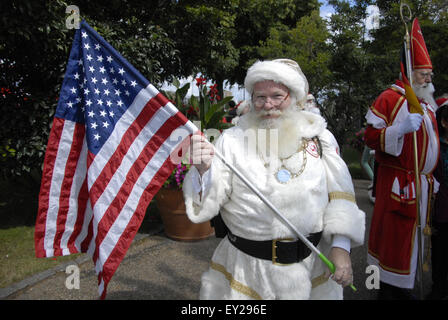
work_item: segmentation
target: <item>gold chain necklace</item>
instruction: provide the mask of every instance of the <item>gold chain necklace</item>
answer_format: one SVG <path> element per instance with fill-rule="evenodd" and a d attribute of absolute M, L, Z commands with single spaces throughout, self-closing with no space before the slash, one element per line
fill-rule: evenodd
<path fill-rule="evenodd" d="M 300 148 L 298 149 L 297 153 L 301 151 L 302 151 L 303 155 L 302 154 L 303 158 L 302 165 L 299 171 L 295 173 L 293 173 L 285 167 L 284 162 L 285 161 L 289 159 L 293 156 L 296 154 L 293 154 L 288 157 L 283 159 L 279 158 L 281 162 L 281 166 L 280 167 L 275 174 L 275 176 L 278 182 L 283 184 L 287 184 L 291 179 L 294 179 L 300 176 L 303 172 L 306 166 L 307 162 L 306 149 L 308 142 L 306 139 L 302 138 L 302 144 Z M 266 162 L 262 154 L 261 157 L 262 157 L 265 164 L 266 169 L 269 165 L 270 164 Z"/>

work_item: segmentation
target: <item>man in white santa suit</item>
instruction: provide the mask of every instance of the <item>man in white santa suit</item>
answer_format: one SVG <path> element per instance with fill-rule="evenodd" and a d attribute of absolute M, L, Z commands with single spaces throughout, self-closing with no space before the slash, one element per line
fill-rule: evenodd
<path fill-rule="evenodd" d="M 183 188 L 188 217 L 195 223 L 207 221 L 220 214 L 229 230 L 214 252 L 209 270 L 203 274 L 200 299 L 343 299 L 343 287 L 353 282 L 350 249 L 363 243 L 365 227 L 365 215 L 356 205 L 353 185 L 347 166 L 338 154 L 332 142 L 334 138 L 326 128 L 326 122 L 321 116 L 303 110 L 308 91 L 308 83 L 296 62 L 284 58 L 271 61 L 259 61 L 249 68 L 245 81 L 246 90 L 251 94 L 251 110 L 240 119 L 238 125 L 227 130 L 216 140 L 215 147 L 234 167 L 245 175 L 297 229 L 313 243 L 335 264 L 336 270 L 329 280 L 330 273 L 324 263 L 300 241 L 292 230 L 220 160 L 214 156 L 213 146 L 200 135 L 192 135 L 192 160 L 194 164 L 185 179 Z"/>

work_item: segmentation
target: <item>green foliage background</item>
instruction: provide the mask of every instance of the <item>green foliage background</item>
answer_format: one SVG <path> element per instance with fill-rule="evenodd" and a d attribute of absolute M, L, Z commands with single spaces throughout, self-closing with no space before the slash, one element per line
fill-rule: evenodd
<path fill-rule="evenodd" d="M 363 126 L 365 112 L 377 95 L 394 81 L 399 71 L 399 52 L 405 30 L 399 15 L 399 1 L 329 0 L 337 12 L 328 21 L 321 18 L 318 11 L 320 5 L 317 0 L 298 1 L 294 0 L 103 0 L 94 1 L 80 0 L 75 2 L 80 10 L 81 16 L 157 87 L 164 82 L 200 73 L 218 84 L 221 91 L 224 80 L 242 85 L 247 68 L 257 59 L 290 58 L 299 62 L 310 83 L 310 90 L 318 99 L 329 126 L 341 145 Z M 38 185 L 47 141 L 74 32 L 66 28 L 66 7 L 71 3 L 62 0 L 42 1 L 14 0 L 0 3 L 0 113 L 0 173 L 3 179 L 25 174 L 31 176 Z M 447 61 L 445 55 L 448 39 L 448 4 L 442 0 L 407 0 L 415 15 L 419 18 L 434 66 L 436 96 L 448 91 Z M 381 14 L 380 28 L 367 33 L 364 23 L 368 4 L 378 6 Z"/>

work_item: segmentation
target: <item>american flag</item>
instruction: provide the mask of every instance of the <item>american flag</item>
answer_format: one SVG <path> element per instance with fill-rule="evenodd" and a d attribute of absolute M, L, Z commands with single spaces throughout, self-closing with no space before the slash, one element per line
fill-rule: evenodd
<path fill-rule="evenodd" d="M 85 252 L 92 257 L 98 277 L 99 295 L 105 299 L 107 285 L 126 253 L 143 219 L 148 204 L 173 170 L 180 151 L 198 129 L 179 112 L 175 107 L 128 62 L 83 20 L 75 35 L 46 151 L 39 200 L 39 208 L 35 231 L 35 249 L 37 257 L 50 257 Z"/>

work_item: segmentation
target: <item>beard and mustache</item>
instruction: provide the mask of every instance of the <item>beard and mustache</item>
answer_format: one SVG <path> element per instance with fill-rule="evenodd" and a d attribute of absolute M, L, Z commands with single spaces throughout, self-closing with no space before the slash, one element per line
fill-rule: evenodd
<path fill-rule="evenodd" d="M 435 91 L 434 85 L 431 83 L 425 83 L 421 85 L 417 84 L 414 83 L 412 86 L 415 93 L 418 98 L 422 99 L 427 103 L 432 104 L 433 108 L 437 109 L 437 104 L 435 100 L 433 95 Z"/>
<path fill-rule="evenodd" d="M 281 110 L 277 109 L 273 110 L 262 110 L 258 111 L 252 110 L 243 116 L 241 125 L 243 129 L 247 129 L 252 130 L 254 139 L 251 141 L 255 144 L 248 148 L 254 151 L 263 153 L 267 158 L 280 156 L 283 157 L 292 154 L 297 150 L 298 144 L 301 138 L 298 132 L 297 127 L 298 123 L 302 117 L 299 109 L 295 107 L 295 101 L 292 101 L 288 108 Z M 278 116 L 274 118 L 264 118 L 274 115 Z"/>
<path fill-rule="evenodd" d="M 284 120 L 285 116 L 283 111 L 281 110 L 271 110 L 267 111 L 265 110 L 261 110 L 255 115 L 257 115 L 258 127 L 261 129 L 278 129 Z M 274 118 L 264 118 L 268 116 L 277 116 Z"/>

